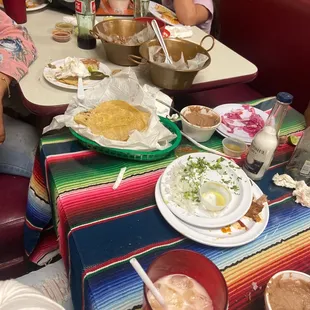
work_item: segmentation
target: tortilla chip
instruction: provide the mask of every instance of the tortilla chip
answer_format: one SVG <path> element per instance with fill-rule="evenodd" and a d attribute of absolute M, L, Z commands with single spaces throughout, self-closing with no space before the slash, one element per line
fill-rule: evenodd
<path fill-rule="evenodd" d="M 162 18 L 166 20 L 170 23 L 173 24 L 177 24 L 179 23 L 178 19 L 169 12 L 165 13 L 162 13 Z"/>
<path fill-rule="evenodd" d="M 77 86 L 78 86 L 78 77 L 66 77 L 68 78 L 58 79 L 59 82 L 70 85 Z"/>
<path fill-rule="evenodd" d="M 81 124 L 91 129 L 91 132 L 97 135 L 101 135 L 108 139 L 122 141 L 127 141 L 131 132 L 134 130 L 143 131 L 147 129 L 150 116 L 148 112 L 143 112 L 128 104 L 127 102 L 118 100 L 111 100 L 113 101 L 104 102 L 98 105 L 95 109 L 77 114 L 74 119 L 76 123 Z"/>
<path fill-rule="evenodd" d="M 85 59 L 82 59 L 81 61 L 88 70 L 89 72 L 94 71 L 98 71 L 99 69 L 99 64 L 100 64 L 98 60 L 89 58 Z"/>
<path fill-rule="evenodd" d="M 260 214 L 265 205 L 265 204 L 267 201 L 267 197 L 266 195 L 262 195 L 261 197 L 256 200 L 253 199 L 252 203 L 250 207 L 250 208 L 245 215 L 245 216 L 250 218 L 254 220 L 256 222 L 260 222 L 261 220 Z"/>

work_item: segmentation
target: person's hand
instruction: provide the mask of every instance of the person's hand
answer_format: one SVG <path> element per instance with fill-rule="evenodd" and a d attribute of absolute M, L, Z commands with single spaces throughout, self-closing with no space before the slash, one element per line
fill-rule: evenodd
<path fill-rule="evenodd" d="M 7 91 L 8 85 L 10 85 L 12 79 L 11 77 L 6 75 L 7 74 L 0 73 L 0 144 L 2 144 L 5 140 L 5 131 L 3 117 L 3 99 Z"/>

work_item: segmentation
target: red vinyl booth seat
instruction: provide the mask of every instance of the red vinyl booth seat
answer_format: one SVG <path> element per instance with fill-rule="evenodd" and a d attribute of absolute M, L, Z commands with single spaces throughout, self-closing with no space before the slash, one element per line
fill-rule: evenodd
<path fill-rule="evenodd" d="M 27 269 L 27 265 L 24 254 L 23 237 L 24 225 L 28 191 L 29 179 L 22 177 L 11 176 L 11 175 L 0 174 L 0 280 L 7 278 L 20 276 L 25 273 Z"/>
<path fill-rule="evenodd" d="M 310 99 L 310 23 L 310 0 L 221 0 L 220 4 L 219 15 L 221 27 L 220 36 L 220 40 L 225 44 L 255 64 L 258 68 L 258 76 L 250 85 L 264 96 L 274 96 L 280 91 L 286 91 L 291 93 L 294 97 L 293 107 L 303 113 L 305 110 Z"/>

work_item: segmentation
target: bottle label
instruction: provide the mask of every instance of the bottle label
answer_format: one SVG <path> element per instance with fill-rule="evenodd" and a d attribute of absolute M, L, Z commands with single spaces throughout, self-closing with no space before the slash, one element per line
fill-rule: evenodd
<path fill-rule="evenodd" d="M 81 14 L 86 14 L 86 6 L 84 2 L 85 1 L 77 0 L 75 2 L 75 9 L 76 13 Z M 95 1 L 90 1 L 90 12 L 88 13 L 95 14 L 96 12 L 96 6 Z"/>
<path fill-rule="evenodd" d="M 83 14 L 85 10 L 85 7 L 83 1 L 76 0 L 75 3 L 75 9 L 76 13 Z"/>
<path fill-rule="evenodd" d="M 262 167 L 264 163 L 265 162 L 258 161 L 254 159 L 253 160 L 249 160 L 247 156 L 246 162 L 245 160 L 244 168 L 248 171 L 253 174 L 258 174 Z"/>
<path fill-rule="evenodd" d="M 309 173 L 310 175 L 310 161 L 308 160 L 306 160 L 300 172 L 301 175 L 306 175 L 306 177 Z"/>
<path fill-rule="evenodd" d="M 93 14 L 97 13 L 96 12 L 96 6 L 95 1 L 91 1 L 90 6 L 92 15 Z"/>
<path fill-rule="evenodd" d="M 255 144 L 254 140 L 251 145 L 250 149 L 245 162 L 244 167 L 247 171 L 253 174 L 259 174 L 259 173 L 263 167 L 263 166 L 267 168 L 269 167 L 270 161 L 271 163 L 273 153 L 269 151 L 265 150 L 264 150 Z"/>

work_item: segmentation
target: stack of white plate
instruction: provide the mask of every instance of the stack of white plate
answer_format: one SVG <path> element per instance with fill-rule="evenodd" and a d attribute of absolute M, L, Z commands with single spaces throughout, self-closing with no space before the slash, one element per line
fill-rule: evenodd
<path fill-rule="evenodd" d="M 248 133 L 241 129 L 236 128 L 233 133 L 230 132 L 228 127 L 226 127 L 222 122 L 221 125 L 217 128 L 217 132 L 223 136 L 238 139 L 246 143 L 247 144 L 251 144 L 253 137 L 251 137 Z M 248 110 L 244 109 L 242 105 L 241 104 L 237 104 L 231 103 L 233 104 L 224 104 L 216 107 L 214 110 L 216 112 L 222 117 L 224 114 L 229 113 L 233 111 L 239 110 L 243 110 L 243 112 L 241 116 L 242 119 L 248 119 L 251 113 Z M 254 108 L 255 113 L 261 116 L 265 123 L 268 117 L 268 114 L 260 109 Z"/>
<path fill-rule="evenodd" d="M 156 185 L 155 196 L 157 205 L 162 215 L 169 224 L 180 233 L 189 238 L 203 244 L 212 246 L 223 247 L 233 247 L 242 245 L 250 242 L 257 238 L 264 230 L 267 225 L 269 217 L 269 208 L 267 203 L 260 214 L 261 222 L 256 222 L 250 218 L 244 216 L 250 208 L 253 198 L 259 199 L 263 194 L 259 187 L 249 179 L 243 171 L 232 161 L 225 159 L 221 163 L 225 170 L 225 174 L 231 178 L 238 187 L 238 193 L 231 191 L 231 195 L 232 199 L 225 209 L 219 212 L 212 212 L 211 217 L 208 212 L 203 212 L 198 208 L 193 211 L 189 211 L 180 205 L 174 198 L 173 191 L 177 189 L 173 184 L 177 172 L 180 168 L 185 166 L 189 156 L 194 159 L 200 157 L 213 164 L 220 156 L 208 153 L 195 153 L 180 157 L 174 161 L 168 166 Z M 208 170 L 208 179 L 220 183 L 223 178 L 223 171 Z M 240 220 L 239 225 L 235 223 Z"/>

